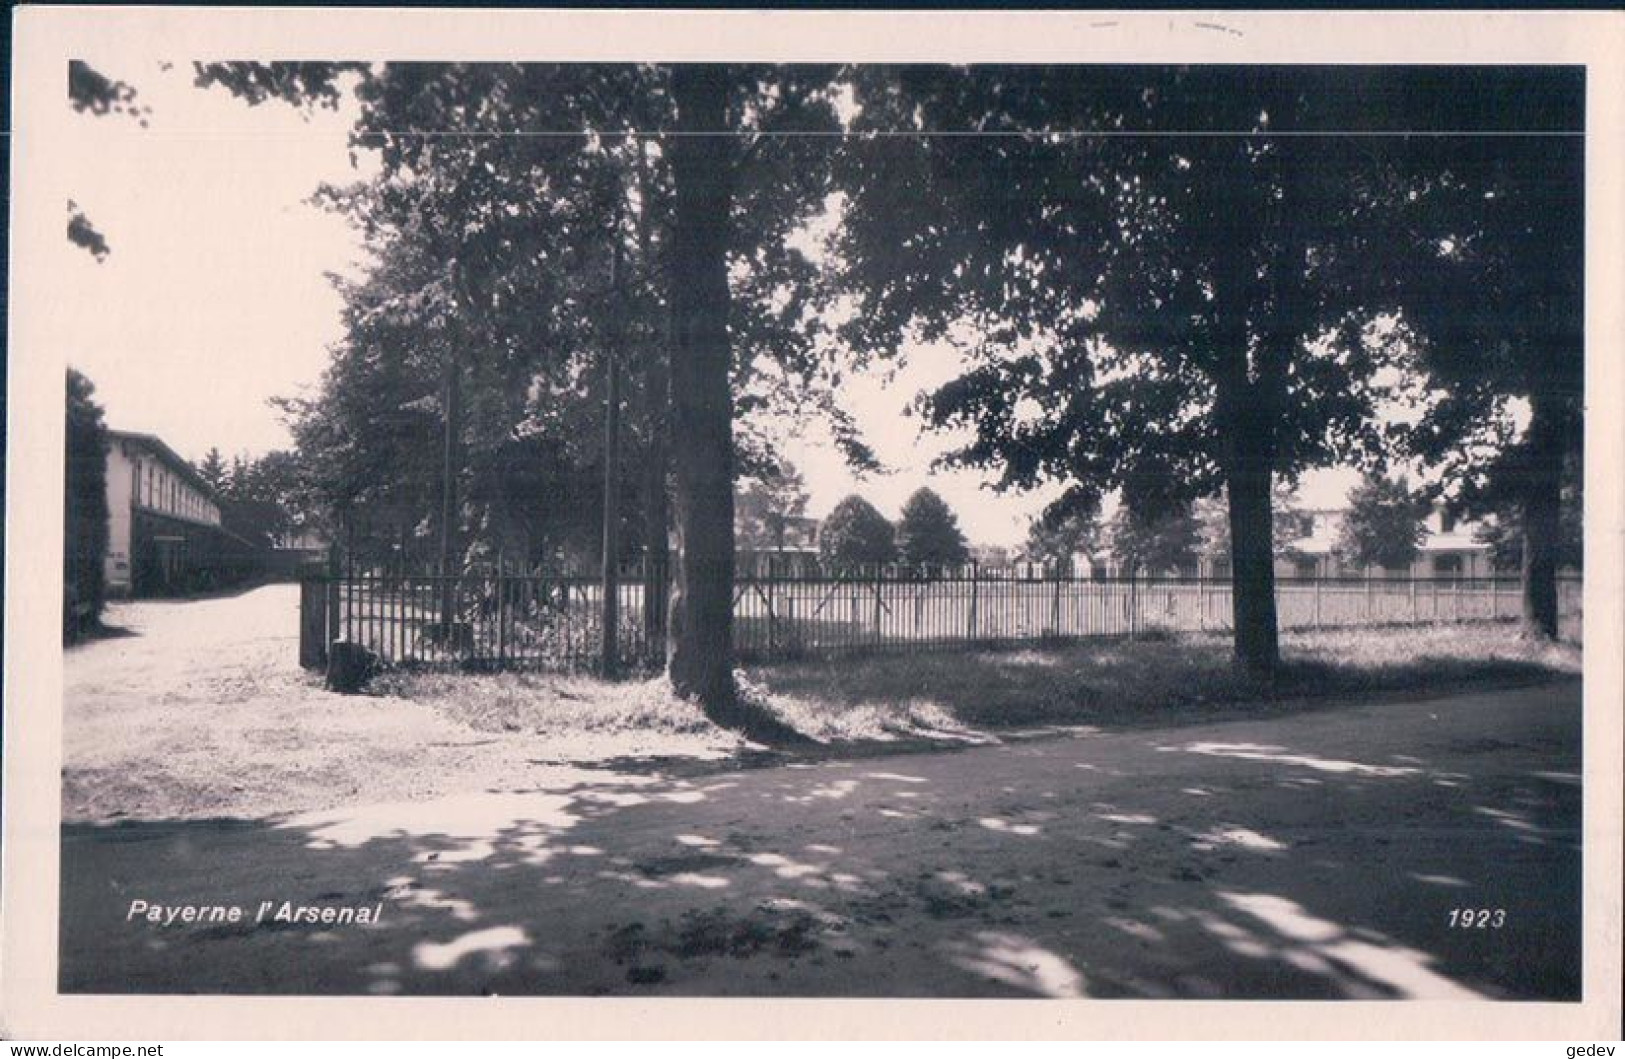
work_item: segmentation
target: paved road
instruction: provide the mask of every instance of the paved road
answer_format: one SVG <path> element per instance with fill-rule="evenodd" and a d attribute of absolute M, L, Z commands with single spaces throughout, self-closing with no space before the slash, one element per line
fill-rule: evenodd
<path fill-rule="evenodd" d="M 1077 733 L 975 749 L 683 775 L 635 761 L 547 791 L 505 791 L 274 819 L 72 825 L 63 832 L 63 991 L 396 994 L 1007 996 L 1334 998 L 1577 998 L 1580 980 L 1580 707 L 1577 681 L 1504 692 L 1320 710 L 1287 718 L 1110 734 Z M 238 906 L 251 919 L 263 902 L 382 910 L 378 924 L 235 923 L 157 925 L 128 917 L 131 903 Z M 1491 909 L 1487 924 L 1451 927 L 1452 910 Z"/>

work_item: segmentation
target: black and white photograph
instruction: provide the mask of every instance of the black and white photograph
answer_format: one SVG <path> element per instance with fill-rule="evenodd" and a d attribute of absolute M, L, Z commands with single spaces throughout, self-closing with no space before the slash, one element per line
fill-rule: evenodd
<path fill-rule="evenodd" d="M 679 20 L 691 43 L 662 45 L 661 13 L 445 13 L 448 37 L 367 35 L 395 14 L 420 31 L 434 12 L 256 13 L 335 31 L 324 47 L 186 11 L 86 10 L 18 40 L 20 207 L 44 203 L 12 255 L 6 790 L 37 793 L 29 831 L 8 833 L 7 875 L 40 869 L 44 904 L 7 899 L 6 970 L 45 997 L 348 998 L 379 1034 L 400 1031 L 377 998 L 638 999 L 669 1016 L 691 1000 L 993 1000 L 1015 1028 L 1074 1016 L 1110 1035 L 1115 1001 L 1157 1001 L 1180 1035 L 1234 1032 L 1232 1001 L 1309 1001 L 1345 1034 L 1606 1035 L 1619 1019 L 1620 316 L 1620 222 L 1619 139 L 1595 135 L 1619 66 L 1586 59 L 1585 28 L 1618 45 L 1620 20 L 1452 13 L 1331 57 L 1348 12 L 1301 36 L 1291 15 L 1084 13 L 1008 22 L 1010 44 L 978 47 L 969 15 L 902 21 L 928 35 L 888 51 L 863 19 L 739 13 Z M 832 1032 L 811 1016 L 745 1004 L 758 1034 Z M 970 1037 L 949 1006 L 897 1024 Z M 49 954 L 18 972 L 25 937 Z"/>

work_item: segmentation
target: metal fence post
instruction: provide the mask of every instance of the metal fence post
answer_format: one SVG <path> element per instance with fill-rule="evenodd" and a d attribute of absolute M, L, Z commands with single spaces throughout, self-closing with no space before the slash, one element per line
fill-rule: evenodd
<path fill-rule="evenodd" d="M 968 611 L 967 639 L 972 640 L 976 638 L 978 598 L 979 570 L 978 564 L 973 562 L 971 568 L 971 593 Z"/>
<path fill-rule="evenodd" d="M 878 646 L 883 640 L 882 624 L 883 616 L 883 573 L 881 568 L 877 565 L 874 572 L 873 581 L 873 586 L 875 594 L 874 617 L 875 642 Z"/>
<path fill-rule="evenodd" d="M 767 650 L 770 657 L 774 654 L 776 647 L 776 620 L 774 604 L 774 587 L 776 579 L 776 572 L 770 563 L 766 584 L 767 583 L 765 598 L 767 614 Z"/>
<path fill-rule="evenodd" d="M 325 659 L 329 643 L 338 638 L 340 621 L 341 591 L 341 570 L 337 554 L 335 550 L 330 553 L 328 578 L 326 582 L 326 612 L 327 618 L 323 632 L 323 655 Z"/>

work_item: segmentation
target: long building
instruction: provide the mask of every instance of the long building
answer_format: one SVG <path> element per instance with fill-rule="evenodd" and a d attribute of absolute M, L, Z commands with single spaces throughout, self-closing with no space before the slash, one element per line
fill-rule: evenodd
<path fill-rule="evenodd" d="M 109 596 L 181 594 L 239 580 L 256 563 L 256 546 L 222 527 L 220 503 L 207 483 L 190 464 L 155 435 L 109 430 L 106 483 L 109 519 L 109 539 L 105 562 L 105 585 Z"/>
<path fill-rule="evenodd" d="M 1418 553 L 1410 565 L 1398 568 L 1366 567 L 1346 562 L 1338 555 L 1337 545 L 1346 511 L 1339 509 L 1318 509 L 1305 512 L 1308 533 L 1292 543 L 1294 558 L 1277 560 L 1277 576 L 1305 577 L 1446 578 L 1483 578 L 1516 573 L 1516 570 L 1498 570 L 1492 563 L 1489 546 L 1477 538 L 1480 523 L 1455 517 L 1443 504 L 1434 504 L 1422 522 L 1423 537 L 1418 547 Z"/>

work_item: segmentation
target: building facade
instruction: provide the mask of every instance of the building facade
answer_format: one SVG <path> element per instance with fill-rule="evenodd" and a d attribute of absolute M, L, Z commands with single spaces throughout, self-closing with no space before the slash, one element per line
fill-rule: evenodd
<path fill-rule="evenodd" d="M 220 504 L 213 491 L 192 466 L 154 435 L 109 430 L 106 483 L 109 518 L 109 541 L 105 561 L 106 589 L 109 596 L 168 595 L 204 589 L 239 579 L 255 562 L 255 547 L 222 528 Z"/>
<path fill-rule="evenodd" d="M 1290 555 L 1277 560 L 1276 573 L 1278 577 L 1469 579 L 1504 575 L 1517 572 L 1494 569 L 1488 545 L 1477 538 L 1481 523 L 1457 518 L 1442 504 L 1435 504 L 1422 523 L 1423 535 L 1415 559 L 1407 566 L 1392 568 L 1356 565 L 1343 560 L 1336 551 L 1344 514 L 1341 509 L 1319 509 L 1305 512 L 1307 534 L 1291 543 Z"/>

